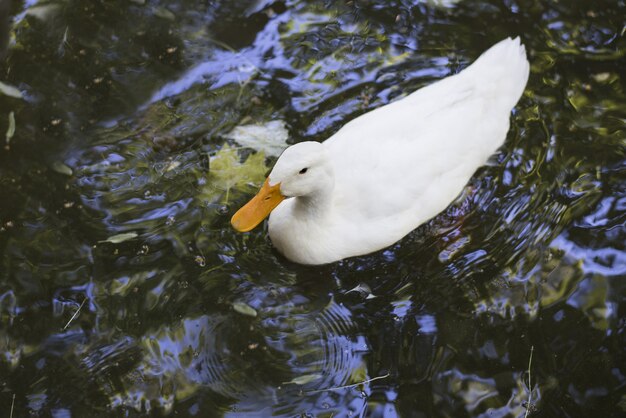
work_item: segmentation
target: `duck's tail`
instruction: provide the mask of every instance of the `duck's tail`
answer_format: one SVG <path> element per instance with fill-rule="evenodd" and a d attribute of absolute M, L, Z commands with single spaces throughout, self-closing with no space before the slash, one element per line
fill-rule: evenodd
<path fill-rule="evenodd" d="M 481 95 L 496 97 L 500 103 L 510 111 L 515 105 L 521 96 L 527 83 L 529 74 L 529 63 L 527 59 L 525 47 L 520 41 L 519 36 L 513 39 L 507 38 L 496 44 L 486 51 L 472 64 L 463 72 L 473 78 Z"/>

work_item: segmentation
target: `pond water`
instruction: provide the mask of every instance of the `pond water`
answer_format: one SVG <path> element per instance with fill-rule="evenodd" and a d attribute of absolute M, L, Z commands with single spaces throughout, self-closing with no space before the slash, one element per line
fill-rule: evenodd
<path fill-rule="evenodd" d="M 228 1 L 158 1 L 0 0 L 0 38 L 9 40 L 0 67 L 0 267 L 0 416 L 105 417 L 121 416 L 334 417 L 614 417 L 626 415 L 626 93 L 625 1 L 474 0 Z M 275 160 L 271 151 L 263 155 L 237 142 L 236 127 L 260 125 L 256 140 L 270 147 L 307 140 L 323 141 L 349 120 L 464 68 L 489 46 L 506 37 L 520 35 L 532 63 L 528 88 L 513 112 L 507 141 L 448 209 L 387 250 L 319 267 L 292 265 L 275 251 L 262 228 L 240 235 L 230 228 L 229 217 L 252 195 Z"/>

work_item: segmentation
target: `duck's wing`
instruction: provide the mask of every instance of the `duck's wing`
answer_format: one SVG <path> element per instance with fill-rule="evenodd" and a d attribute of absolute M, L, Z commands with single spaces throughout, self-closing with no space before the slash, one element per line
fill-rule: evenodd
<path fill-rule="evenodd" d="M 443 210 L 459 193 L 472 175 L 504 141 L 509 127 L 509 117 L 511 109 L 519 99 L 527 82 L 529 68 L 524 48 L 518 40 L 507 39 L 492 47 L 464 71 L 423 88 L 402 99 L 366 114 L 350 122 L 324 143 L 333 159 L 336 181 L 336 211 L 361 222 L 394 218 L 405 229 L 418 225 Z"/>

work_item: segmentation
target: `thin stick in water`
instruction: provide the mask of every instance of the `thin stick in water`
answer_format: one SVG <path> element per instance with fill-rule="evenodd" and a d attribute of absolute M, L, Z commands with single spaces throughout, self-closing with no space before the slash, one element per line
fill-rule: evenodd
<path fill-rule="evenodd" d="M 10 418 L 13 418 L 14 405 L 15 399 L 15 395 L 16 397 L 15 392 L 12 397 L 12 401 L 10 413 Z"/>
<path fill-rule="evenodd" d="M 72 316 L 63 328 L 62 330 L 68 329 L 67 328 L 79 313 L 85 302 L 86 302 L 87 298 L 85 297 L 77 310 Z"/>
<path fill-rule="evenodd" d="M 529 391 L 525 414 L 523 418 L 527 418 L 531 408 L 532 395 L 531 376 L 531 367 L 534 348 L 534 346 L 531 346 L 531 350 L 529 359 L 528 368 L 528 383 Z"/>
<path fill-rule="evenodd" d="M 343 389 L 354 387 L 371 382 L 389 377 L 391 375 L 388 373 L 385 375 L 376 377 L 357 383 L 343 386 L 333 387 L 332 388 L 316 390 L 306 391 L 306 393 L 316 393 L 334 390 L 338 390 Z"/>

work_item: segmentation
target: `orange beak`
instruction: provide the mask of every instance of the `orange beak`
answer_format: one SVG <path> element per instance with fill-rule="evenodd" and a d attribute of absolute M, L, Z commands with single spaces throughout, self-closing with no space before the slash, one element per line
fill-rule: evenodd
<path fill-rule="evenodd" d="M 269 179 L 266 179 L 260 191 L 245 205 L 236 212 L 231 219 L 232 226 L 239 232 L 247 232 L 253 229 L 266 218 L 275 207 L 282 202 L 285 198 L 280 191 L 280 183 L 273 186 L 269 186 Z"/>

